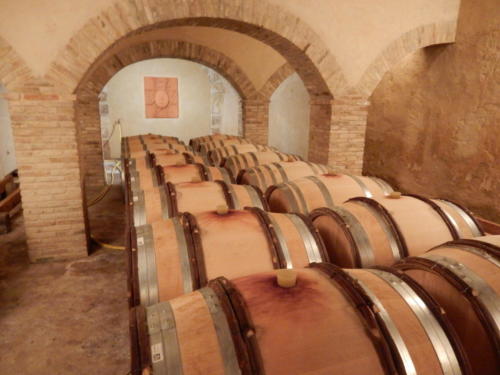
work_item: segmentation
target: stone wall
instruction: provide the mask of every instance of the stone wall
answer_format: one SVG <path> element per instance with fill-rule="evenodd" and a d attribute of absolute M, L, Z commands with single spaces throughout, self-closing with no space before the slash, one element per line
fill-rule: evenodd
<path fill-rule="evenodd" d="M 403 191 L 452 199 L 466 206 L 486 218 L 500 222 L 500 204 L 498 198 L 500 194 L 500 145 L 498 141 L 500 133 L 500 16 L 498 0 L 462 0 L 456 43 L 452 45 L 431 47 L 419 51 L 409 56 L 385 77 L 372 96 L 369 110 L 364 172 L 385 178 Z"/>

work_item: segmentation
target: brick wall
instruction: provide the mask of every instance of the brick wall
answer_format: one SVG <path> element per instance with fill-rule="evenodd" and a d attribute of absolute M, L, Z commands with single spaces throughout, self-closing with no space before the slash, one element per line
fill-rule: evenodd
<path fill-rule="evenodd" d="M 74 96 L 58 96 L 48 86 L 37 85 L 30 87 L 25 87 L 21 93 L 7 94 L 15 142 L 17 160 L 20 178 L 26 232 L 29 249 L 29 256 L 32 261 L 81 257 L 87 255 L 87 239 L 85 231 L 82 192 L 76 129 L 74 119 Z"/>
<path fill-rule="evenodd" d="M 78 96 L 78 100 L 75 103 L 75 113 L 78 130 L 78 138 L 81 155 L 82 174 L 84 175 L 86 186 L 90 187 L 103 186 L 105 182 L 103 163 L 101 131 L 101 122 L 99 110 L 99 101 L 97 96 Z"/>
<path fill-rule="evenodd" d="M 368 100 L 365 96 L 355 92 L 350 92 L 343 96 L 335 98 L 332 105 L 330 135 L 329 139 L 328 164 L 336 170 L 340 171 L 344 170 L 354 174 L 362 174 L 363 157 L 368 108 Z"/>
<path fill-rule="evenodd" d="M 267 145 L 268 139 L 268 129 L 269 107 L 269 100 L 265 99 L 246 99 L 242 101 L 242 109 L 244 132 L 244 136 L 254 143 Z"/>

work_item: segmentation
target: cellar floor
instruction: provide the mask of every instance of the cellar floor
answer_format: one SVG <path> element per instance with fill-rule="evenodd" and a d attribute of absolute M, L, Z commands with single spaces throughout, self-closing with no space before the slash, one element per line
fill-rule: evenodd
<path fill-rule="evenodd" d="M 91 256 L 78 260 L 37 264 L 30 264 L 28 260 L 22 216 L 17 216 L 12 233 L 0 235 L 0 375 L 126 375 L 129 370 L 128 312 L 127 299 L 125 256 L 123 251 L 106 250 L 96 246 Z M 106 242 L 120 245 L 123 241 L 123 208 L 121 189 L 117 187 L 112 189 L 103 201 L 90 209 L 89 217 L 94 236 Z M 96 193 L 89 191 L 89 197 Z"/>

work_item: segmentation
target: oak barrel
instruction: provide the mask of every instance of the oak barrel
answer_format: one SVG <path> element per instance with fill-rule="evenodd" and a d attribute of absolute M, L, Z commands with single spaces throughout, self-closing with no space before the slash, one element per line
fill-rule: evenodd
<path fill-rule="evenodd" d="M 373 177 L 356 176 L 345 174 L 328 174 L 309 176 L 269 187 L 266 192 L 266 198 L 272 212 L 296 212 L 307 214 L 314 209 L 324 207 L 332 207 L 338 205 L 351 198 L 359 196 L 371 197 L 387 195 L 393 191 L 390 185 L 383 180 Z"/>
<path fill-rule="evenodd" d="M 297 161 L 293 162 L 278 162 L 269 164 L 259 165 L 255 167 L 243 170 L 241 170 L 237 177 L 237 183 L 248 184 L 258 186 L 261 190 L 266 191 L 270 186 L 283 183 L 307 176 L 318 175 L 328 173 L 328 167 L 325 165 L 302 161 Z"/>
<path fill-rule="evenodd" d="M 268 146 L 253 144 L 234 144 L 214 149 L 208 152 L 207 157 L 210 162 L 214 165 L 223 166 L 226 158 L 230 156 L 249 152 L 272 151 L 273 149 Z"/>
<path fill-rule="evenodd" d="M 306 267 L 309 263 L 327 261 L 328 259 L 321 239 L 306 216 L 289 214 L 268 213 L 259 208 L 248 206 L 245 210 L 211 211 L 195 214 L 185 213 L 172 219 L 156 221 L 144 226 L 136 227 L 132 235 L 133 246 L 136 250 L 134 267 L 137 277 L 135 284 L 136 304 L 149 305 L 174 298 L 205 286 L 209 280 L 219 276 L 234 278 L 279 268 Z"/>
<path fill-rule="evenodd" d="M 241 144 L 250 144 L 251 142 L 243 138 L 232 138 L 228 139 L 218 139 L 209 141 L 199 144 L 199 152 L 206 155 L 210 151 L 221 147 L 225 147 L 230 145 Z"/>
<path fill-rule="evenodd" d="M 224 134 L 216 133 L 218 134 L 214 134 L 206 136 L 198 137 L 190 139 L 189 144 L 189 145 L 193 147 L 194 150 L 199 151 L 199 145 L 213 140 L 228 139 L 234 139 L 243 138 L 241 137 L 236 135 L 232 135 Z"/>
<path fill-rule="evenodd" d="M 164 150 L 174 150 L 180 152 L 192 152 L 191 147 L 184 144 L 176 143 L 175 144 L 165 143 L 153 143 L 145 145 L 143 144 L 134 144 L 128 145 L 126 150 L 124 151 L 124 155 L 127 156 L 134 152 L 142 151 L 146 150 L 152 152 Z"/>
<path fill-rule="evenodd" d="M 193 214 L 217 209 L 218 206 L 226 206 L 232 209 L 242 209 L 246 207 L 258 207 L 266 210 L 267 206 L 261 191 L 254 187 L 246 185 L 235 185 L 220 181 L 211 181 L 209 182 L 192 182 L 175 184 L 167 183 L 155 189 L 147 190 L 131 190 L 130 195 L 130 214 L 133 218 L 133 225 L 139 226 L 163 219 L 171 218 L 183 212 L 189 212 Z"/>
<path fill-rule="evenodd" d="M 311 268 L 296 270 L 296 286 L 282 289 L 277 283 L 277 274 L 284 270 L 275 270 L 235 279 L 218 278 L 209 282 L 207 287 L 167 302 L 134 309 L 138 338 L 135 353 L 140 353 L 138 369 L 152 375 L 181 374 L 209 375 L 229 374 L 258 375 L 319 375 L 342 374 L 356 375 L 409 374 L 429 375 L 450 374 L 470 374 L 462 349 L 446 317 L 428 295 L 408 278 L 380 270 L 345 270 L 323 263 Z"/>
<path fill-rule="evenodd" d="M 409 257 L 399 262 L 396 267 L 404 272 L 415 280 L 443 307 L 460 338 L 470 361 L 474 374 L 489 375 L 497 375 L 500 368 L 500 236 L 489 236 L 449 242 L 416 257 Z"/>
<path fill-rule="evenodd" d="M 336 207 L 320 208 L 311 212 L 310 216 L 315 226 L 319 231 L 324 241 L 332 262 L 343 267 L 370 267 L 376 265 L 391 265 L 400 259 L 409 256 L 422 254 L 431 248 L 445 242 L 456 239 L 472 237 L 470 228 L 465 230 L 467 223 L 464 219 L 460 226 L 450 219 L 449 215 L 434 201 L 417 195 L 404 195 L 397 199 L 392 199 L 391 196 L 373 198 L 359 197 L 353 198 Z M 475 220 L 470 215 L 471 224 Z"/>
<path fill-rule="evenodd" d="M 286 154 L 276 151 L 261 151 L 259 152 L 251 152 L 243 153 L 227 157 L 223 165 L 224 167 L 228 169 L 234 178 L 237 178 L 238 174 L 243 170 L 254 167 L 258 165 L 270 164 L 275 162 L 290 161 L 298 161 L 303 159 L 297 155 Z"/>
<path fill-rule="evenodd" d="M 151 168 L 158 164 L 165 165 L 163 166 L 196 163 L 204 163 L 204 159 L 189 152 L 180 153 L 175 150 L 160 150 L 153 153 L 146 151 L 133 152 L 129 154 L 130 166 L 133 170 L 139 170 Z"/>

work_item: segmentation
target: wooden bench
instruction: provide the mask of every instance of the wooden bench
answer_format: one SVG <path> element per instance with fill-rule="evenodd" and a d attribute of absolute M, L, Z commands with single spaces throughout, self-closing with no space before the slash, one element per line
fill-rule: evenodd
<path fill-rule="evenodd" d="M 12 226 L 12 219 L 21 209 L 21 194 L 19 186 L 15 180 L 15 170 L 14 172 L 4 177 L 0 182 L 0 233 L 6 233 L 10 231 Z"/>

